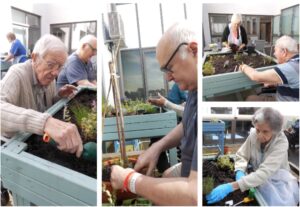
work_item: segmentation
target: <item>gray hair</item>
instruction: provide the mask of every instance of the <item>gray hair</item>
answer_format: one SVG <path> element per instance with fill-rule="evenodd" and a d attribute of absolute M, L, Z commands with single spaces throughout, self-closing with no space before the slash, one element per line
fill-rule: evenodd
<path fill-rule="evenodd" d="M 252 124 L 254 125 L 258 123 L 267 123 L 270 127 L 273 132 L 273 133 L 277 134 L 278 133 L 282 130 L 283 124 L 283 115 L 278 111 L 272 108 L 268 107 L 264 108 L 261 108 L 256 111 L 252 118 Z"/>
<path fill-rule="evenodd" d="M 237 23 L 242 22 L 242 15 L 240 14 L 233 14 L 231 18 L 231 23 Z"/>
<path fill-rule="evenodd" d="M 167 33 L 169 33 L 170 43 L 177 47 L 179 44 L 184 42 L 189 43 L 193 41 L 196 41 L 196 36 L 195 32 L 191 29 L 192 27 L 189 22 L 185 21 L 181 21 L 183 22 L 178 22 L 172 25 L 166 32 Z M 183 59 L 185 59 L 187 55 L 186 50 L 181 49 L 184 47 L 179 48 L 180 56 Z"/>
<path fill-rule="evenodd" d="M 294 53 L 298 53 L 298 48 L 296 40 L 295 40 L 289 36 L 285 35 L 281 37 L 276 41 L 276 42 L 275 46 L 283 49 L 287 49 L 289 52 Z"/>
<path fill-rule="evenodd" d="M 81 38 L 79 42 L 79 46 L 78 49 L 80 49 L 83 45 L 87 43 L 91 44 L 96 41 L 97 41 L 97 38 L 93 35 L 89 34 Z"/>
<path fill-rule="evenodd" d="M 63 42 L 57 37 L 53 35 L 49 34 L 45 34 L 47 35 L 44 35 L 37 41 L 35 45 L 32 53 L 36 54 L 42 57 L 45 57 L 47 53 L 52 52 L 58 52 L 56 51 L 65 52 L 67 56 L 67 49 Z"/>

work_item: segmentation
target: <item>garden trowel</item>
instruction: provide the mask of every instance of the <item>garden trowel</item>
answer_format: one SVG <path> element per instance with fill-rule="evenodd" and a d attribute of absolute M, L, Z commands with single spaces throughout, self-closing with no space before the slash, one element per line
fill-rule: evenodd
<path fill-rule="evenodd" d="M 82 159 L 90 161 L 96 162 L 97 156 L 97 144 L 94 142 L 88 142 L 83 145 L 83 151 L 81 157 Z M 51 138 L 46 132 L 43 137 L 43 141 L 47 143 L 49 143 L 56 146 L 56 142 L 52 139 Z"/>

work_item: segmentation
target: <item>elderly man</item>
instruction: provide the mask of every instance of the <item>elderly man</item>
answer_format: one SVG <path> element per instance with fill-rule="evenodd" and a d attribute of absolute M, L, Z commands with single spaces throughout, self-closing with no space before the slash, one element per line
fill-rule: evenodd
<path fill-rule="evenodd" d="M 16 39 L 16 37 L 14 33 L 10 32 L 6 35 L 8 41 L 11 43 L 11 48 L 8 55 L 4 60 L 4 61 L 8 61 L 12 59 L 13 59 L 13 64 L 25 62 L 27 59 L 25 46 L 24 48 L 23 44 L 19 41 L 21 40 Z"/>
<path fill-rule="evenodd" d="M 67 53 L 63 42 L 53 35 L 45 35 L 36 42 L 32 55 L 32 59 L 20 64 L 12 66 L 0 84 L 1 102 L 1 135 L 9 137 L 13 136 L 16 132 L 28 132 L 41 135 L 45 132 L 57 143 L 59 149 L 71 153 L 76 153 L 76 157 L 80 157 L 83 150 L 82 141 L 77 128 L 75 125 L 58 120 L 54 118 L 49 114 L 43 112 L 48 108 L 57 100 L 61 97 L 66 97 L 72 94 L 76 88 L 70 84 L 63 87 L 56 94 L 55 79 L 60 71 L 67 58 Z"/>
<path fill-rule="evenodd" d="M 158 61 L 161 66 L 161 70 L 166 73 L 167 80 L 174 80 L 179 86 L 180 90 L 189 90 L 189 93 L 182 122 L 163 138 L 154 144 L 143 154 L 139 157 L 134 169 L 124 169 L 119 166 L 113 166 L 112 170 L 111 179 L 112 185 L 114 189 L 124 189 L 130 191 L 146 198 L 158 205 L 197 205 L 197 51 L 198 47 L 195 38 L 195 34 L 183 23 L 173 25 L 161 38 L 157 46 L 156 52 Z M 160 153 L 165 150 L 181 145 L 182 156 L 181 157 L 181 163 L 171 167 L 163 178 L 157 178 L 149 177 L 156 165 Z M 147 176 L 141 174 L 135 171 L 140 171 L 147 168 Z"/>
<path fill-rule="evenodd" d="M 87 35 L 81 39 L 79 43 L 79 47 L 74 53 L 69 56 L 63 69 L 60 73 L 58 77 L 57 84 L 57 88 L 61 88 L 63 85 L 68 84 L 79 86 L 79 85 L 96 87 L 97 84 L 95 72 L 93 70 L 93 65 L 91 61 L 92 57 L 97 54 L 97 40 L 95 36 L 91 35 Z"/>
<path fill-rule="evenodd" d="M 272 69 L 260 72 L 257 71 L 249 66 L 244 64 L 239 67 L 240 71 L 244 72 L 251 80 L 262 83 L 266 86 L 277 86 L 277 92 L 275 96 L 271 96 L 261 95 L 260 96 L 252 95 L 247 98 L 247 101 L 299 101 L 299 53 L 296 41 L 288 36 L 283 36 L 277 40 L 275 46 L 275 50 L 274 55 L 277 60 L 279 65 L 277 65 Z"/>

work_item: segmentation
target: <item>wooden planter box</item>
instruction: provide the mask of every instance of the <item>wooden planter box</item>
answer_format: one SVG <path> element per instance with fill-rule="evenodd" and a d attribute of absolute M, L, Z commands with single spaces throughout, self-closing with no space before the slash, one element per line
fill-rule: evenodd
<path fill-rule="evenodd" d="M 14 136 L 9 143 L 7 143 L 2 146 L 1 155 L 1 176 L 4 187 L 8 189 L 12 192 L 14 203 L 14 205 L 18 205 L 27 206 L 31 205 L 50 206 L 59 206 L 63 205 L 72 206 L 97 206 L 97 181 L 96 179 L 70 169 L 33 155 L 26 152 L 27 146 L 25 142 L 32 134 L 25 133 Z M 47 112 L 53 115 L 63 107 L 69 100 L 67 99 L 62 99 L 50 108 Z M 80 91 L 87 89 L 80 89 Z"/>
<path fill-rule="evenodd" d="M 125 136 L 126 140 L 135 139 L 155 137 L 161 137 L 165 135 L 171 131 L 177 124 L 177 119 L 175 111 L 169 111 L 164 113 L 151 114 L 139 115 L 128 116 L 124 116 L 124 124 Z M 118 135 L 116 123 L 116 117 L 111 117 L 109 118 L 105 118 L 104 123 L 103 136 L 102 141 L 113 141 L 118 140 Z M 177 153 L 175 148 L 170 151 L 170 164 L 177 164 Z"/>
<path fill-rule="evenodd" d="M 244 73 L 237 71 L 239 72 L 234 72 L 222 74 L 207 76 L 203 77 L 203 85 L 202 83 L 203 91 L 203 100 L 217 96 L 226 95 L 233 93 L 242 91 L 260 86 L 261 84 L 258 83 L 250 80 Z M 209 56 L 214 55 L 218 55 L 227 54 L 229 53 L 223 53 L 217 52 L 219 53 L 208 53 L 204 55 L 203 60 L 203 66 L 205 61 Z M 262 71 L 274 68 L 274 64 L 273 66 L 262 67 L 260 68 L 256 68 L 257 71 Z M 267 55 L 256 50 L 256 53 L 260 54 L 264 56 L 268 56 Z"/>

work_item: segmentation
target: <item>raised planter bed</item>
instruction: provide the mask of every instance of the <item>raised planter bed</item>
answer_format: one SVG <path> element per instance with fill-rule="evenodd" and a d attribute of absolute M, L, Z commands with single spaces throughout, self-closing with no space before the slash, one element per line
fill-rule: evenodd
<path fill-rule="evenodd" d="M 14 201 L 14 205 L 45 205 L 49 206 L 56 205 L 81 206 L 89 205 L 93 206 L 97 205 L 97 190 L 96 171 L 97 167 L 95 162 L 91 162 L 76 158 L 75 155 L 72 155 L 58 151 L 54 145 L 42 143 L 42 137 L 26 133 L 28 134 L 20 134 L 13 137 L 9 143 L 3 145 L 3 149 L 1 153 L 1 161 L 2 179 L 4 187 L 12 191 Z M 91 99 L 96 100 L 96 91 L 82 87 L 77 94 L 72 100 L 64 99 L 58 102 L 47 111 L 57 117 L 62 116 L 63 107 L 68 103 L 69 105 L 77 99 L 89 100 Z M 79 130 L 83 138 L 83 131 Z M 94 142 L 97 136 L 95 133 Z M 84 143 L 88 140 L 83 140 Z"/>
<path fill-rule="evenodd" d="M 203 98 L 204 100 L 212 97 L 224 95 L 242 91 L 256 87 L 260 85 L 256 82 L 252 81 L 243 73 L 238 71 L 238 65 L 243 64 L 241 63 L 249 64 L 253 67 L 258 71 L 262 71 L 267 70 L 273 68 L 277 64 L 275 60 L 264 54 L 256 50 L 256 56 L 249 55 L 244 55 L 239 57 L 235 60 L 233 60 L 233 54 L 229 53 L 220 53 L 222 52 L 205 54 L 203 60 L 203 68 L 207 61 L 212 60 L 212 65 L 215 69 L 216 73 L 214 75 L 204 76 L 203 79 Z M 224 64 L 228 57 L 228 64 Z M 272 60 L 269 64 L 268 60 Z M 236 69 L 236 72 L 233 71 Z"/>
<path fill-rule="evenodd" d="M 229 183 L 235 181 L 235 175 L 232 167 L 232 169 L 231 169 L 227 167 L 223 168 L 218 165 L 216 160 L 214 156 L 205 156 L 203 159 L 203 180 L 207 179 L 209 177 L 213 178 L 213 186 L 211 186 L 211 190 L 221 184 Z M 231 193 L 222 200 L 216 203 L 208 205 L 205 197 L 206 195 L 207 194 L 203 194 L 208 190 L 204 190 L 208 186 L 204 187 L 203 185 L 203 193 L 202 197 L 203 201 L 203 206 L 226 206 L 226 202 L 232 200 L 234 205 L 235 204 L 243 200 L 243 198 L 247 197 L 249 193 L 248 191 L 242 192 L 238 190 Z M 258 205 L 264 206 L 267 204 L 259 192 L 257 190 L 254 194 L 255 198 L 254 201 L 247 203 L 240 204 L 240 206 L 260 206 Z M 233 156 L 228 156 L 230 159 L 230 161 L 233 165 Z"/>

